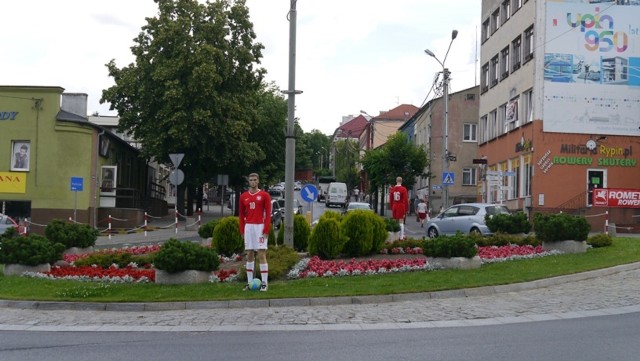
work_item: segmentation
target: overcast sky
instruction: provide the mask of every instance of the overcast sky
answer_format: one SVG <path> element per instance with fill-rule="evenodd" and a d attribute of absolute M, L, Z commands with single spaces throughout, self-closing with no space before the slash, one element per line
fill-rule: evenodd
<path fill-rule="evenodd" d="M 435 75 L 443 67 L 423 51 L 430 48 L 442 62 L 450 41 L 453 28 L 459 32 L 445 63 L 452 73 L 451 79 L 452 92 L 475 86 L 479 80 L 477 61 L 479 54 L 477 40 L 480 29 L 480 0 L 298 0 L 297 5 L 297 38 L 296 89 L 304 92 L 296 97 L 296 114 L 306 132 L 316 129 L 331 135 L 345 115 L 358 115 L 361 109 L 372 115 L 404 103 L 421 106 L 429 94 Z M 145 17 L 156 16 L 158 6 L 151 0 L 8 0 L 2 2 L 2 21 L 0 67 L 0 85 L 62 86 L 66 92 L 89 94 L 88 112 L 112 115 L 107 104 L 98 104 L 102 91 L 113 84 L 104 65 L 114 58 L 119 68 L 133 61 L 130 48 L 145 22 Z M 267 71 L 267 78 L 284 90 L 288 89 L 289 59 L 289 24 L 287 14 L 290 8 L 290 0 L 247 0 L 258 41 L 264 45 L 262 65 Z"/>

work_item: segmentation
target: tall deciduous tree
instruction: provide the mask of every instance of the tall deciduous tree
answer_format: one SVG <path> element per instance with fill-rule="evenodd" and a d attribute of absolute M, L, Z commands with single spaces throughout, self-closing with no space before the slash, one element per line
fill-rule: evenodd
<path fill-rule="evenodd" d="M 142 144 L 142 153 L 168 163 L 168 153 L 185 153 L 182 167 L 188 181 L 197 186 L 212 175 L 231 169 L 247 169 L 266 159 L 261 143 L 251 138 L 259 126 L 265 123 L 259 117 L 274 115 L 266 110 L 261 112 L 251 107 L 268 92 L 262 83 L 265 70 L 259 67 L 263 46 L 255 41 L 256 36 L 244 0 L 216 0 L 202 4 L 196 0 L 154 0 L 158 5 L 158 15 L 149 19 L 131 48 L 136 61 L 120 69 L 113 60 L 106 64 L 110 75 L 116 84 L 102 92 L 101 102 L 110 102 L 112 110 L 117 110 L 120 117 L 119 130 L 129 134 Z"/>
<path fill-rule="evenodd" d="M 367 174 L 371 185 L 371 190 L 378 190 L 395 184 L 395 178 L 400 175 L 403 179 L 403 185 L 410 189 L 414 184 L 416 177 L 425 177 L 429 175 L 423 171 L 428 165 L 428 160 L 426 152 L 420 147 L 409 142 L 405 134 L 401 132 L 397 132 L 388 138 L 386 143 L 382 146 L 371 151 L 366 152 L 363 158 L 363 167 Z M 381 210 L 385 201 L 383 196 L 381 206 Z"/>

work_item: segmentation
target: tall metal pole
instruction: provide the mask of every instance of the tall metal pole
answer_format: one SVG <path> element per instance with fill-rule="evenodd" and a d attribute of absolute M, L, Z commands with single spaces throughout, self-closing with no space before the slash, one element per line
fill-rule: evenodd
<path fill-rule="evenodd" d="M 294 193 L 293 188 L 294 184 L 295 162 L 295 95 L 303 92 L 295 90 L 295 70 L 296 48 L 296 24 L 297 20 L 296 5 L 297 0 L 291 0 L 291 5 L 288 18 L 290 23 L 289 42 L 289 81 L 287 93 L 288 95 L 288 115 L 286 139 L 285 170 L 285 200 L 284 245 L 293 248 L 293 226 L 294 222 L 293 217 L 293 203 Z"/>
<path fill-rule="evenodd" d="M 448 87 L 450 72 L 445 66 L 446 60 L 453 41 L 457 37 L 458 31 L 453 29 L 451 36 L 451 40 L 443 61 L 440 61 L 433 52 L 428 49 L 424 50 L 426 54 L 434 58 L 443 68 L 443 79 L 444 117 L 442 155 L 443 178 L 445 177 L 445 173 L 448 177 L 449 163 L 448 140 Z M 442 183 L 443 193 L 443 208 L 447 207 L 449 203 L 449 192 L 448 188 L 449 184 L 445 184 L 444 179 Z"/>
<path fill-rule="evenodd" d="M 443 68 L 443 83 L 444 91 L 443 89 L 444 105 L 444 128 L 443 151 L 443 174 L 448 174 L 449 168 L 448 138 L 448 91 L 449 71 L 447 68 Z M 443 182 L 444 200 L 444 208 L 448 207 L 449 203 L 449 185 Z"/>

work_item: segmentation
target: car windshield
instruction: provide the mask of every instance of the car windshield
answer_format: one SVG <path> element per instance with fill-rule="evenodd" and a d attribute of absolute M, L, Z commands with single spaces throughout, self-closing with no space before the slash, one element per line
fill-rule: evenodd
<path fill-rule="evenodd" d="M 497 206 L 487 206 L 486 209 L 486 213 L 489 215 L 508 214 L 511 213 L 507 207 L 499 205 L 495 205 Z"/>
<path fill-rule="evenodd" d="M 369 204 L 365 203 L 350 203 L 348 207 L 348 209 L 366 209 L 366 210 L 370 209 L 370 208 Z"/>

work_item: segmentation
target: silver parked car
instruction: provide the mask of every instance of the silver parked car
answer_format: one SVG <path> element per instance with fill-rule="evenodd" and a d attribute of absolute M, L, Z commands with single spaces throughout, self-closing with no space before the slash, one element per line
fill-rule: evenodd
<path fill-rule="evenodd" d="M 9 228 L 14 228 L 18 229 L 18 224 L 10 217 L 1 213 L 0 214 L 0 234 L 2 234 Z"/>
<path fill-rule="evenodd" d="M 360 210 L 373 211 L 370 204 L 369 203 L 361 202 L 349 202 L 346 208 L 343 212 L 343 214 L 347 214 L 348 212 L 356 210 Z"/>
<path fill-rule="evenodd" d="M 457 231 L 467 234 L 475 233 L 489 236 L 491 232 L 485 224 L 485 215 L 511 214 L 506 206 L 499 204 L 471 203 L 464 204 L 458 204 L 445 209 L 442 213 L 437 216 L 432 218 L 425 224 L 426 236 L 430 238 L 434 238 L 440 235 L 454 235 Z"/>

